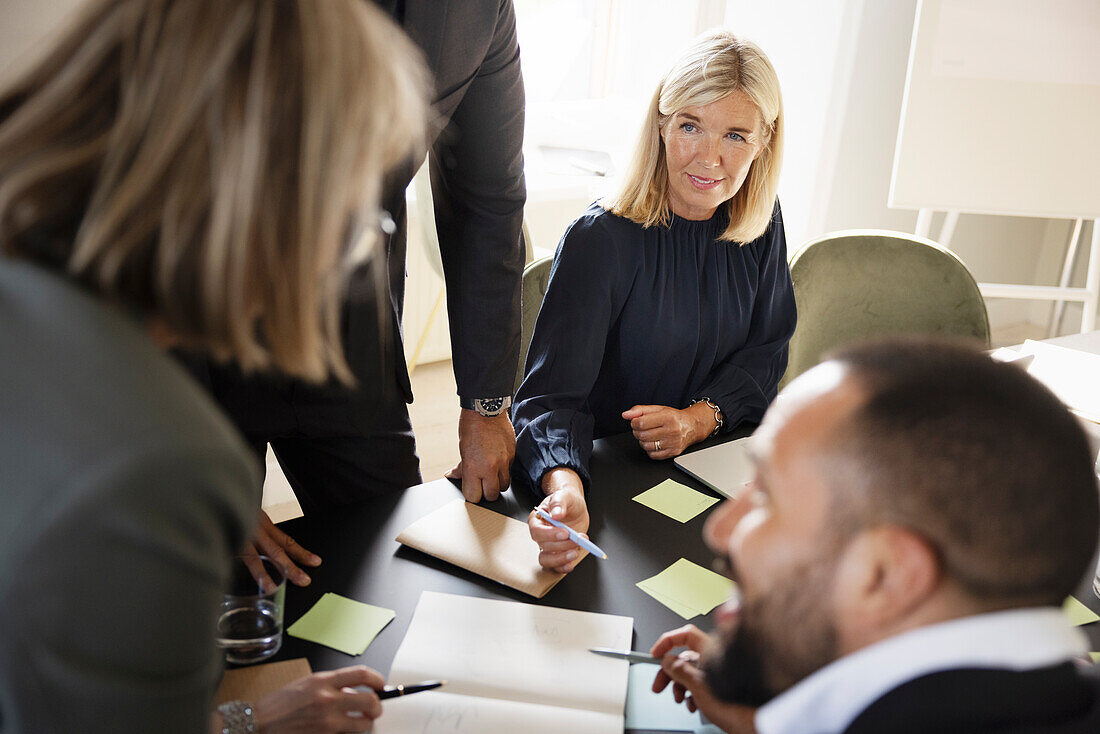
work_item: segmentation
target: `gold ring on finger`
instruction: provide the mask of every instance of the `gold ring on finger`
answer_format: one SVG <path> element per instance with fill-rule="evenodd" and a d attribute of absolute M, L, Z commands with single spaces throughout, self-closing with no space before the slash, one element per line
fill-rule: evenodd
<path fill-rule="evenodd" d="M 660 452 L 661 448 L 661 444 L 659 439 L 655 441 L 655 450 Z"/>

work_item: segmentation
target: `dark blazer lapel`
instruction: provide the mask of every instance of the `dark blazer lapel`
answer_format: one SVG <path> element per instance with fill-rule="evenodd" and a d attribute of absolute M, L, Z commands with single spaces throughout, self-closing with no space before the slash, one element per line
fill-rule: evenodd
<path fill-rule="evenodd" d="M 1050 667 L 1019 672 L 1004 670 L 976 669 L 958 669 L 929 674 L 903 684 L 883 696 L 864 710 L 848 728 L 845 734 L 922 734 L 945 731 L 958 732 L 1089 732 L 1100 732 L 1100 682 L 1093 671 L 1080 672 L 1072 662 Z"/>

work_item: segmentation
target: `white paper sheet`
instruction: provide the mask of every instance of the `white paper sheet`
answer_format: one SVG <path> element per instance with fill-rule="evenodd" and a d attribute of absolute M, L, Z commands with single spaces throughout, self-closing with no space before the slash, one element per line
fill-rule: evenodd
<path fill-rule="evenodd" d="M 589 647 L 630 648 L 633 618 L 567 610 L 544 606 L 423 592 L 408 631 L 394 659 L 388 682 L 394 684 L 441 678 L 448 681 L 444 689 L 385 702 L 383 716 L 377 721 L 376 732 L 443 730 L 432 722 L 448 721 L 447 732 L 559 732 L 563 730 L 581 732 L 622 732 L 628 665 L 623 661 L 600 657 L 588 652 Z"/>
<path fill-rule="evenodd" d="M 622 734 L 624 727 L 623 713 L 611 714 L 593 711 L 452 694 L 432 691 L 383 702 L 383 716 L 376 720 L 374 732 L 384 734 L 410 733 L 487 734 Z"/>
<path fill-rule="evenodd" d="M 1084 419 L 1094 422 L 1100 422 L 1100 355 L 1045 343 L 1028 340 L 1019 351 L 1024 354 L 1034 354 L 1034 360 L 1028 368 L 1028 373 L 1044 384 L 1072 410 Z"/>

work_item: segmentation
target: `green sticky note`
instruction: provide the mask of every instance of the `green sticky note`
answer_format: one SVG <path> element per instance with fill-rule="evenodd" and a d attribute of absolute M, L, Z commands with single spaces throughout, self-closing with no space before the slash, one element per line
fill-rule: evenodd
<path fill-rule="evenodd" d="M 351 655 L 361 655 L 374 638 L 396 616 L 393 611 L 343 597 L 333 593 L 325 593 L 313 607 L 286 630 L 288 635 L 327 646 Z"/>
<path fill-rule="evenodd" d="M 1072 596 L 1068 596 L 1063 605 L 1063 611 L 1068 617 L 1073 625 L 1078 626 L 1086 624 L 1100 620 L 1100 615 L 1094 612 Z"/>
<path fill-rule="evenodd" d="M 1094 663 L 1100 663 L 1100 652 L 1089 652 L 1090 657 Z"/>
<path fill-rule="evenodd" d="M 657 575 L 643 581 L 646 590 L 651 590 L 701 614 L 706 614 L 729 598 L 733 588 L 733 582 L 725 577 L 690 561 L 681 558 Z"/>
<path fill-rule="evenodd" d="M 667 479 L 654 487 L 634 497 L 633 500 L 683 523 L 687 522 L 721 500 L 697 491 L 672 479 Z"/>
<path fill-rule="evenodd" d="M 637 582 L 636 586 L 686 620 L 689 620 L 699 615 L 698 611 L 688 607 L 670 598 L 651 588 L 646 581 Z"/>
<path fill-rule="evenodd" d="M 661 666 L 653 664 L 633 664 L 629 667 L 625 714 L 625 729 L 634 730 L 694 732 L 701 724 L 699 714 L 689 712 L 686 705 L 677 703 L 673 697 L 671 684 L 658 694 L 651 691 L 654 679 Z"/>

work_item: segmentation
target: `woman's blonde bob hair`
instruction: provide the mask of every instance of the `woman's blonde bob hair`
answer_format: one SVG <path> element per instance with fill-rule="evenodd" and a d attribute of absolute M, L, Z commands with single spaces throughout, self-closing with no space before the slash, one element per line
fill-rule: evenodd
<path fill-rule="evenodd" d="M 669 177 L 661 130 L 673 115 L 687 107 L 704 106 L 720 100 L 737 91 L 745 92 L 760 112 L 763 148 L 751 166 L 743 185 L 728 203 L 729 224 L 720 239 L 744 244 L 758 238 L 768 227 L 776 200 L 783 145 L 783 118 L 781 93 L 775 69 L 759 47 L 726 31 L 715 31 L 700 37 L 672 67 L 659 84 L 650 104 L 633 157 L 618 195 L 608 202 L 608 210 L 645 226 L 666 225 L 670 222 Z"/>
<path fill-rule="evenodd" d="M 0 92 L 0 253 L 31 260 L 66 274 L 98 295 L 154 321 L 181 343 L 250 370 L 273 368 L 307 380 L 351 379 L 340 343 L 340 303 L 352 258 L 348 235 L 376 222 L 383 173 L 422 143 L 427 111 L 428 76 L 414 46 L 381 11 L 360 0 L 97 0 L 86 7 L 49 54 Z"/>

